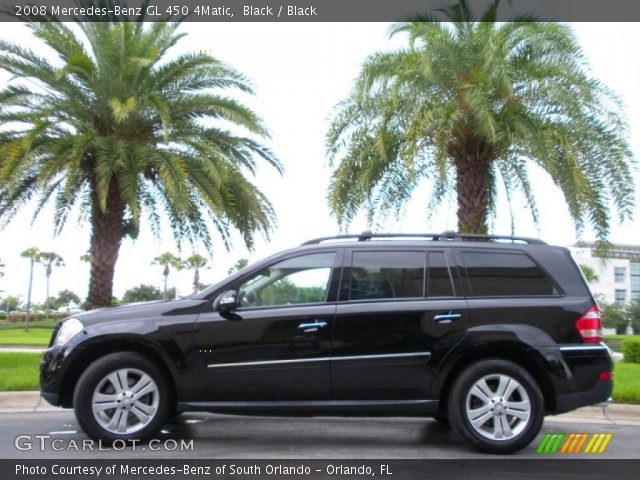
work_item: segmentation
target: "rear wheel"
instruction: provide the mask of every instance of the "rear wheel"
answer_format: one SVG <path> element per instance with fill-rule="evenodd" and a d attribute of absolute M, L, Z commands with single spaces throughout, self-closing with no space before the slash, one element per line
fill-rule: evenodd
<path fill-rule="evenodd" d="M 148 359 L 140 354 L 129 352 L 121 352 L 108 355 L 91 364 L 78 380 L 74 394 L 74 409 L 79 425 L 90 438 L 110 441 L 136 439 L 147 440 L 157 433 L 164 423 L 170 411 L 169 390 L 163 373 Z"/>
<path fill-rule="evenodd" d="M 529 445 L 540 431 L 544 418 L 544 400 L 536 381 L 527 371 L 515 363 L 499 359 L 488 359 L 476 363 L 464 370 L 454 382 L 449 398 L 448 411 L 452 428 L 469 444 L 479 450 L 490 453 L 513 453 Z"/>

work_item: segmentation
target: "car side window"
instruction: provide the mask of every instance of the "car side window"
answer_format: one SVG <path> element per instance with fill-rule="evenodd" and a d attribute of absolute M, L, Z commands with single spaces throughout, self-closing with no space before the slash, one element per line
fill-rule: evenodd
<path fill-rule="evenodd" d="M 516 252 L 501 253 L 497 252 L 475 252 L 469 251 L 462 254 L 470 285 L 472 296 L 535 296 L 558 295 L 558 290 L 543 270 L 524 253 Z"/>
<path fill-rule="evenodd" d="M 427 291 L 427 297 L 447 297 L 454 296 L 454 292 L 451 278 L 444 251 L 431 251 L 429 254 L 428 270 Z"/>
<path fill-rule="evenodd" d="M 401 252 L 397 251 L 357 251 L 353 253 L 350 273 L 350 300 L 388 299 L 397 298 L 415 298 L 424 296 L 424 288 L 426 253 L 418 251 Z"/>
<path fill-rule="evenodd" d="M 260 271 L 243 282 L 238 289 L 238 308 L 249 308 L 279 306 L 298 304 L 326 302 L 328 290 L 335 259 L 335 252 L 326 252 L 299 256 L 279 262 Z"/>

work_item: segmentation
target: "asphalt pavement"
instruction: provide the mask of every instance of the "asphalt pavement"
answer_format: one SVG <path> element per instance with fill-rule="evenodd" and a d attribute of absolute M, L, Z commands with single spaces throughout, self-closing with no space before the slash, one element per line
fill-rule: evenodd
<path fill-rule="evenodd" d="M 208 459 L 222 458 L 227 459 L 382 459 L 458 459 L 485 458 L 489 457 L 470 450 L 447 426 L 430 419 L 408 418 L 297 418 L 229 416 L 209 414 L 184 414 L 169 422 L 153 444 L 130 446 L 118 451 L 109 450 L 106 445 L 93 444 L 93 450 L 81 447 L 88 439 L 78 428 L 72 411 L 68 410 L 0 413 L 0 458 L 24 459 L 45 458 L 96 458 L 169 459 L 173 458 Z M 561 417 L 548 417 L 538 438 L 527 449 L 507 458 L 550 458 L 535 452 L 546 433 L 612 433 L 612 438 L 604 453 L 595 455 L 599 458 L 640 459 L 640 422 L 632 416 L 628 422 L 600 419 Z M 555 454 L 556 459 L 579 458 L 594 458 L 593 454 Z M 181 441 L 186 450 L 180 451 Z"/>

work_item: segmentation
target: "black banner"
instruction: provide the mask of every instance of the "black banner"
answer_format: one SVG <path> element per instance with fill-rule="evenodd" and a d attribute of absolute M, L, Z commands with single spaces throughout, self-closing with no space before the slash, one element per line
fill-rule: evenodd
<path fill-rule="evenodd" d="M 146 21 L 163 21 L 170 20 L 212 22 L 375 22 L 402 21 L 426 15 L 447 20 L 438 9 L 450 6 L 456 0 L 95 0 L 91 3 L 87 0 L 0 0 L 1 10 L 0 21 L 18 21 L 35 17 L 52 20 L 71 21 L 78 19 L 97 21 L 133 20 L 142 18 Z M 507 21 L 519 18 L 560 21 L 640 21 L 640 2 L 632 0 L 521 0 L 502 0 L 497 12 L 497 20 Z M 472 8 L 479 16 L 488 7 L 490 0 L 468 0 Z"/>
<path fill-rule="evenodd" d="M 123 478 L 182 479 L 204 478 L 215 479 L 235 478 L 240 479 L 267 480 L 290 478 L 314 480 L 323 479 L 358 479 L 373 478 L 393 480 L 436 478 L 441 479 L 452 478 L 469 480 L 490 478 L 496 480 L 505 479 L 592 479 L 613 478 L 617 480 L 636 479 L 640 470 L 640 460 L 554 459 L 524 460 L 505 457 L 470 460 L 299 460 L 217 460 L 190 459 L 186 457 L 181 460 L 121 460 L 0 460 L 0 476 L 3 480 L 32 479 L 99 479 L 110 480 Z"/>

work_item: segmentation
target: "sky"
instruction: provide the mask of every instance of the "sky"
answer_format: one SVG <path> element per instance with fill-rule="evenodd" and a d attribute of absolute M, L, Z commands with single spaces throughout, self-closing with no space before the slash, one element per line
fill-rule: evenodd
<path fill-rule="evenodd" d="M 339 233 L 337 222 L 331 216 L 325 199 L 332 169 L 326 161 L 324 138 L 336 103 L 346 97 L 365 57 L 373 52 L 396 48 L 404 44 L 401 37 L 389 39 L 389 25 L 381 23 L 188 23 L 180 27 L 188 35 L 176 46 L 176 53 L 203 50 L 244 73 L 252 82 L 257 95 L 241 98 L 262 117 L 271 134 L 268 144 L 284 165 L 285 173 L 281 177 L 271 168 L 260 168 L 254 181 L 273 203 L 278 220 L 269 239 L 258 237 L 253 251 L 248 252 L 237 235 L 229 252 L 214 237 L 214 252 L 209 256 L 211 267 L 201 272 L 202 283 L 213 283 L 223 279 L 229 268 L 240 258 L 256 260 L 316 237 Z M 31 246 L 59 253 L 67 266 L 54 270 L 51 279 L 51 293 L 67 288 L 85 298 L 90 266 L 79 259 L 89 248 L 89 225 L 76 224 L 74 217 L 59 236 L 53 236 L 52 209 L 46 207 L 32 224 L 35 205 L 28 205 L 0 234 L 0 262 L 5 263 L 5 276 L 0 279 L 0 295 L 19 295 L 25 300 L 28 281 L 28 261 L 20 257 L 20 252 Z M 580 23 L 571 25 L 590 64 L 592 74 L 612 89 L 622 100 L 630 129 L 628 138 L 635 159 L 640 158 L 640 43 L 637 23 Z M 510 234 L 510 207 L 514 214 L 516 235 L 539 237 L 551 244 L 570 245 L 578 240 L 561 194 L 547 175 L 532 168 L 531 173 L 540 215 L 540 225 L 533 224 L 523 198 L 515 195 L 510 206 L 504 195 L 500 195 L 497 214 L 491 229 L 494 233 Z M 130 287 L 143 283 L 162 286 L 162 267 L 151 265 L 153 258 L 166 251 L 179 252 L 169 229 L 164 229 L 160 238 L 155 238 L 144 224 L 138 240 L 125 239 L 121 248 L 114 281 L 114 294 L 119 297 Z M 438 232 L 456 229 L 455 199 L 446 202 L 429 217 L 427 210 L 429 185 L 425 184 L 416 192 L 400 219 L 389 218 L 377 231 L 394 232 Z M 640 244 L 640 210 L 633 219 L 620 226 L 614 219 L 610 238 L 612 242 Z M 39 52 L 46 52 L 30 37 L 25 25 L 5 23 L 0 31 L 0 39 L 16 41 Z M 185 271 L 170 274 L 169 285 L 176 286 L 180 295 L 190 294 L 192 273 Z M 33 302 L 43 302 L 45 295 L 44 267 L 37 265 L 34 273 Z M 357 233 L 369 227 L 361 214 L 347 230 Z M 180 254 L 188 257 L 194 250 L 186 244 Z M 593 233 L 587 229 L 582 240 L 593 240 Z M 0 82 L 7 82 L 8 76 L 0 71 Z M 204 255 L 204 248 L 195 249 Z M 636 185 L 640 179 L 636 170 Z"/>

